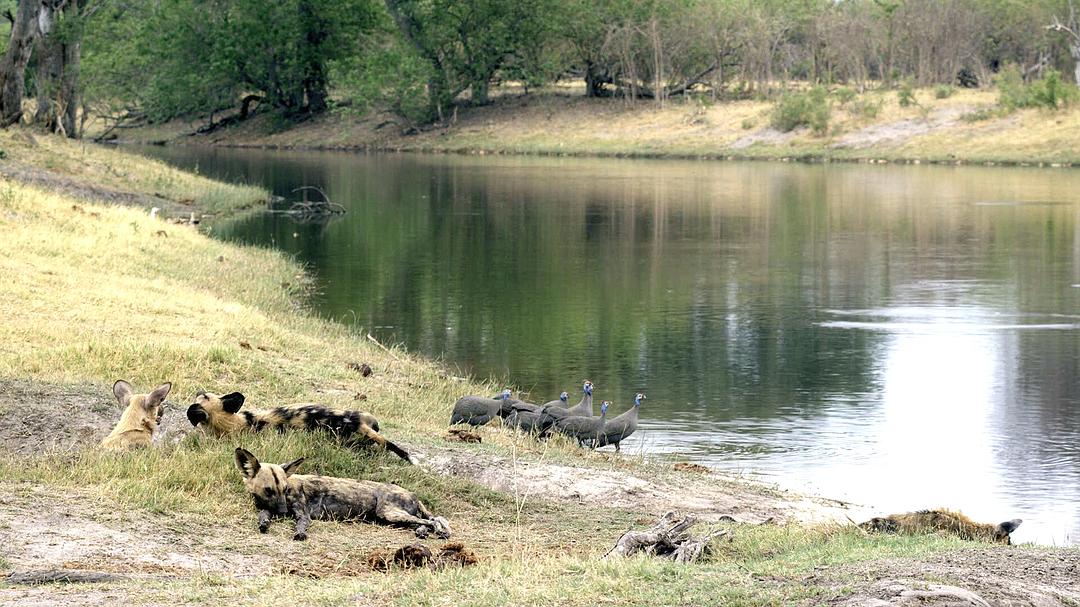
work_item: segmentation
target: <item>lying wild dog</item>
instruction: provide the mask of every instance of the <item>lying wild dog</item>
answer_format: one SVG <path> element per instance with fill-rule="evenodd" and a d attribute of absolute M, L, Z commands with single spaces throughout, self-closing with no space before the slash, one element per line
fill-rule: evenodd
<path fill-rule="evenodd" d="M 988 541 L 1011 544 L 1010 534 L 1022 523 L 1022 519 L 1015 519 L 995 525 L 991 524 L 976 523 L 961 513 L 942 509 L 940 510 L 925 510 L 909 513 L 891 515 L 887 517 L 876 517 L 858 525 L 864 529 L 870 531 L 911 534 L 943 532 L 955 535 L 965 540 Z"/>
<path fill-rule="evenodd" d="M 245 485 L 252 496 L 258 512 L 258 529 L 263 533 L 267 532 L 272 517 L 290 515 L 297 521 L 293 540 L 306 540 L 307 529 L 312 519 L 335 520 L 367 520 L 414 528 L 417 536 L 423 538 L 433 531 L 439 538 L 448 538 L 451 532 L 447 519 L 433 515 L 414 494 L 396 485 L 378 482 L 292 473 L 304 460 L 304 457 L 282 465 L 260 463 L 254 455 L 239 447 L 235 451 L 235 461 L 243 475 Z"/>
<path fill-rule="evenodd" d="M 313 404 L 277 407 L 267 411 L 240 411 L 245 399 L 243 394 L 236 392 L 220 396 L 211 393 L 199 392 L 187 411 L 187 416 L 192 425 L 197 427 L 201 424 L 217 437 L 221 437 L 245 430 L 260 431 L 269 428 L 282 432 L 290 429 L 323 430 L 333 433 L 344 445 L 357 446 L 373 443 L 393 453 L 410 464 L 414 463 L 412 457 L 403 449 L 380 435 L 378 422 L 374 416 L 360 411 L 331 409 Z"/>
<path fill-rule="evenodd" d="M 163 403 L 171 388 L 171 383 L 161 384 L 148 394 L 134 394 L 131 385 L 123 380 L 117 380 L 113 387 L 113 393 L 123 410 L 121 417 L 115 428 L 103 439 L 101 446 L 107 449 L 122 449 L 134 446 L 149 446 L 163 414 Z"/>

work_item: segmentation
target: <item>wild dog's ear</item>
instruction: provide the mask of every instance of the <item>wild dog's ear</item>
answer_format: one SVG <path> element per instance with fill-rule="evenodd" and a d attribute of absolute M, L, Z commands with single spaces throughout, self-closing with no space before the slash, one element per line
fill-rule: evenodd
<path fill-rule="evenodd" d="M 235 459 L 237 466 L 245 477 L 249 479 L 253 478 L 258 472 L 260 468 L 260 464 L 258 460 L 253 454 L 242 448 L 236 448 L 235 453 Z"/>
<path fill-rule="evenodd" d="M 1001 523 L 996 527 L 1003 533 L 1007 535 L 1011 534 L 1015 529 L 1019 527 L 1022 522 L 1022 519 L 1015 519 Z"/>
<path fill-rule="evenodd" d="M 121 407 L 127 408 L 133 391 L 131 385 L 127 382 L 123 380 L 117 380 L 114 384 L 113 389 L 113 393 Z"/>
<path fill-rule="evenodd" d="M 282 467 L 287 476 L 291 476 L 291 475 L 297 467 L 305 461 L 305 457 L 301 457 L 297 459 L 288 463 L 282 465 Z"/>
<path fill-rule="evenodd" d="M 209 417 L 205 409 L 198 404 L 191 404 L 187 410 L 187 417 L 191 424 L 196 427 L 201 423 L 205 423 L 209 421 Z"/>
<path fill-rule="evenodd" d="M 244 395 L 238 392 L 234 392 L 220 397 L 223 410 L 229 413 L 237 413 L 244 403 L 245 399 Z"/>
<path fill-rule="evenodd" d="M 144 408 L 151 409 L 162 403 L 171 389 L 171 382 L 167 382 L 160 385 L 153 390 L 144 401 Z"/>

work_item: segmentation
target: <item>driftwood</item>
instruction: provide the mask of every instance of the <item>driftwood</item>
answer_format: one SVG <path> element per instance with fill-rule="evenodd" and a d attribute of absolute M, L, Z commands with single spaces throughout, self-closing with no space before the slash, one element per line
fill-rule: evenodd
<path fill-rule="evenodd" d="M 282 209 L 270 209 L 273 213 L 293 215 L 303 218 L 342 214 L 346 212 L 345 206 L 332 202 L 323 190 L 314 186 L 303 186 L 293 190 L 293 193 L 309 190 L 313 190 L 321 194 L 322 200 L 311 201 L 307 200 L 298 201 L 291 204 L 288 208 Z"/>
<path fill-rule="evenodd" d="M 627 557 L 639 553 L 644 553 L 656 557 L 683 563 L 692 563 L 707 555 L 710 550 L 709 545 L 713 539 L 730 536 L 731 529 L 716 528 L 697 538 L 691 535 L 688 530 L 699 521 L 690 516 L 679 519 L 674 512 L 668 512 L 660 518 L 652 528 L 646 531 L 626 531 L 604 558 Z"/>

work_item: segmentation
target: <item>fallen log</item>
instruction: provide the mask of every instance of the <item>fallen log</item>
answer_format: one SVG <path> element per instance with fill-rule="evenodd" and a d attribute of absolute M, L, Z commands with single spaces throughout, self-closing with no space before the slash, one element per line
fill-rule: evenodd
<path fill-rule="evenodd" d="M 722 537 L 730 537 L 731 529 L 716 528 L 699 537 L 695 537 L 688 532 L 698 521 L 691 516 L 679 519 L 674 512 L 666 512 L 653 527 L 645 531 L 628 531 L 622 535 L 613 547 L 603 558 L 628 557 L 638 553 L 644 553 L 648 555 L 683 563 L 695 562 L 708 554 L 711 540 Z"/>

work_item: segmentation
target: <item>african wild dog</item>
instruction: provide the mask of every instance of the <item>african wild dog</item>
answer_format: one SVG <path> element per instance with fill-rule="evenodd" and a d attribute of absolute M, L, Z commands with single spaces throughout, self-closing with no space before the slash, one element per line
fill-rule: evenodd
<path fill-rule="evenodd" d="M 258 431 L 269 428 L 282 432 L 291 429 L 323 430 L 333 433 L 344 445 L 357 446 L 373 443 L 393 453 L 410 464 L 414 463 L 410 454 L 378 433 L 379 425 L 375 417 L 365 412 L 333 409 L 311 404 L 276 407 L 268 411 L 240 411 L 245 399 L 243 394 L 236 392 L 220 396 L 211 393 L 199 392 L 187 411 L 187 417 L 193 426 L 202 425 L 217 437 L 221 437 L 245 430 Z"/>
<path fill-rule="evenodd" d="M 887 517 L 876 517 L 858 525 L 863 529 L 871 531 L 912 534 L 943 532 L 955 535 L 965 540 L 986 541 L 1011 544 L 1010 534 L 1022 523 L 1022 519 L 1015 519 L 995 525 L 991 524 L 976 523 L 961 513 L 942 509 L 940 510 L 925 510 L 909 513 L 891 515 Z"/>
<path fill-rule="evenodd" d="M 121 417 L 115 428 L 101 442 L 102 447 L 115 450 L 135 446 L 149 446 L 163 414 L 163 402 L 171 388 L 171 383 L 161 384 L 148 394 L 134 394 L 131 385 L 123 380 L 117 380 L 113 387 L 113 393 L 123 410 Z"/>
<path fill-rule="evenodd" d="M 244 483 L 254 500 L 258 513 L 259 532 L 266 533 L 272 517 L 290 515 L 297 521 L 293 540 L 307 539 L 307 529 L 312 519 L 335 520 L 367 520 L 414 528 L 417 536 L 422 538 L 432 531 L 440 538 L 448 538 L 451 532 L 447 519 L 433 515 L 414 494 L 396 485 L 379 482 L 312 475 L 292 474 L 305 458 L 300 458 L 283 465 L 260 463 L 254 455 L 240 447 L 235 450 L 236 464 L 244 476 Z"/>

